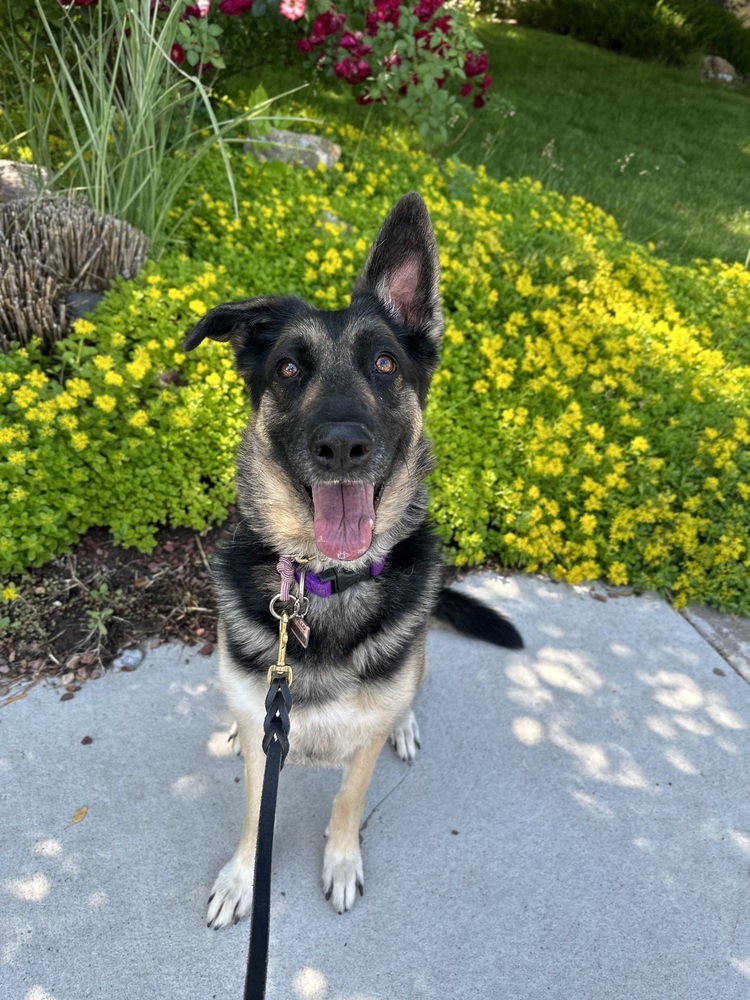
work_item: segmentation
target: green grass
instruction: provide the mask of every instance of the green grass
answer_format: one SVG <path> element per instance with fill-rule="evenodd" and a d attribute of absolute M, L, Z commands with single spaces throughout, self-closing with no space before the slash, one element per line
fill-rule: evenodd
<path fill-rule="evenodd" d="M 750 246 L 750 208 L 746 195 L 750 153 L 750 88 L 702 82 L 698 64 L 682 70 L 627 58 L 563 37 L 509 25 L 484 24 L 478 32 L 490 54 L 493 101 L 456 129 L 452 143 L 438 154 L 456 156 L 473 166 L 481 164 L 497 179 L 528 177 L 542 181 L 549 188 L 568 195 L 578 194 L 614 215 L 626 236 L 641 243 L 654 242 L 658 255 L 680 263 L 699 257 L 745 262 Z M 334 78 L 308 77 L 312 84 L 300 96 L 324 118 L 347 121 L 376 133 L 399 122 L 382 107 L 363 109 L 355 104 L 348 89 Z M 260 78 L 271 95 L 302 83 L 309 67 L 296 59 L 289 70 L 262 67 Z M 248 88 L 258 83 L 256 75 L 244 82 Z"/>
<path fill-rule="evenodd" d="M 640 242 L 654 241 L 658 254 L 675 261 L 703 257 L 745 262 L 750 244 L 750 214 L 746 182 L 750 161 L 750 88 L 702 82 L 699 64 L 680 70 L 619 56 L 567 38 L 507 25 L 486 25 L 480 33 L 490 53 L 494 100 L 486 115 L 476 115 L 465 134 L 452 148 L 469 165 L 483 163 L 496 178 L 530 176 L 565 194 L 579 194 L 614 215 L 626 236 Z"/>

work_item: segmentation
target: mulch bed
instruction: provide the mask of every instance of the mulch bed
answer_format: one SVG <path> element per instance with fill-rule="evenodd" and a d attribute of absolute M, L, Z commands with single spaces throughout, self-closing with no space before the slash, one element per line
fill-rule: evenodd
<path fill-rule="evenodd" d="M 225 525 L 200 534 L 187 530 L 160 529 L 155 550 L 147 554 L 115 546 L 104 528 L 89 531 L 69 554 L 57 558 L 13 581 L 20 596 L 1 610 L 8 619 L 0 628 L 0 704 L 12 700 L 38 681 L 57 677 L 63 699 L 72 698 L 85 682 L 98 678 L 114 660 L 119 670 L 133 670 L 139 656 L 122 657 L 123 650 L 153 648 L 172 639 L 199 646 L 198 652 L 207 656 L 214 650 L 217 620 L 211 582 L 210 558 L 222 538 L 238 520 L 232 509 Z"/>
<path fill-rule="evenodd" d="M 13 601 L 0 606 L 0 707 L 23 697 L 27 690 L 41 681 L 50 681 L 59 687 L 62 701 L 72 699 L 85 682 L 99 678 L 108 667 L 123 671 L 135 670 L 143 652 L 169 641 L 181 641 L 196 647 L 199 654 L 210 655 L 216 642 L 217 619 L 210 567 L 211 555 L 239 521 L 239 513 L 232 507 L 224 524 L 201 534 L 185 529 L 162 529 L 157 533 L 157 545 L 150 554 L 116 546 L 105 529 L 91 529 L 70 552 L 13 580 L 19 596 Z M 446 582 L 464 578 L 458 570 L 445 568 Z M 484 568 L 498 569 L 493 563 Z"/>

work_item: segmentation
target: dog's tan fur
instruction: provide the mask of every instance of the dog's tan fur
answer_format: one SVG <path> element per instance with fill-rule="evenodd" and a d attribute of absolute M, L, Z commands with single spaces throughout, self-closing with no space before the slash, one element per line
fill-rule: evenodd
<path fill-rule="evenodd" d="M 378 756 L 389 737 L 403 760 L 412 761 L 420 735 L 409 707 L 426 670 L 424 637 L 415 644 L 409 663 L 395 684 L 364 690 L 353 690 L 327 706 L 295 709 L 291 717 L 289 763 L 340 765 L 344 770 L 341 788 L 334 801 L 328 828 L 322 875 L 324 888 L 331 886 L 331 904 L 340 912 L 351 907 L 364 881 L 359 839 L 359 830 L 367 790 Z M 221 927 L 247 913 L 250 905 L 261 790 L 265 759 L 262 749 L 265 688 L 260 685 L 249 686 L 246 673 L 236 666 L 227 652 L 223 631 L 220 636 L 220 680 L 235 721 L 237 736 L 245 758 L 246 803 L 241 838 L 234 855 L 216 878 L 206 920 L 211 926 Z"/>
<path fill-rule="evenodd" d="M 214 562 L 220 615 L 220 677 L 245 758 L 246 802 L 242 836 L 234 855 L 218 875 L 208 905 L 208 926 L 224 927 L 250 912 L 255 848 L 265 758 L 262 749 L 268 666 L 276 660 L 278 631 L 267 605 L 279 589 L 278 556 L 293 557 L 315 575 L 332 569 L 343 586 L 327 598 L 312 596 L 306 615 L 311 640 L 306 648 L 290 646 L 288 661 L 295 670 L 288 761 L 343 767 L 343 781 L 332 807 L 322 871 L 324 891 L 338 912 L 349 909 L 364 885 L 358 832 L 367 790 L 378 755 L 389 735 L 401 759 L 414 760 L 420 735 L 410 705 L 425 672 L 426 633 L 433 611 L 473 635 L 501 645 L 517 645 L 521 638 L 505 620 L 461 595 L 441 591 L 441 564 L 426 516 L 427 496 L 424 480 L 433 467 L 429 446 L 423 435 L 422 411 L 437 363 L 443 326 L 438 287 L 438 254 L 427 210 L 417 194 L 409 194 L 393 209 L 374 242 L 347 309 L 321 313 L 295 297 L 262 297 L 215 307 L 184 340 L 188 351 L 207 337 L 233 343 L 237 366 L 249 386 L 253 414 L 239 452 L 237 472 L 238 506 L 244 519 Z"/>

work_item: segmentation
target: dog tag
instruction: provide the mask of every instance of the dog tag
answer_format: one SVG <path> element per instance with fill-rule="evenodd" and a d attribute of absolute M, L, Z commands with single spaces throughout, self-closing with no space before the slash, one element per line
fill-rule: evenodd
<path fill-rule="evenodd" d="M 310 627 L 301 616 L 296 616 L 289 620 L 289 630 L 302 647 L 306 649 L 308 647 L 310 631 Z"/>
<path fill-rule="evenodd" d="M 308 648 L 310 628 L 304 620 L 304 616 L 306 612 L 308 600 L 305 596 L 305 579 L 306 571 L 303 566 L 301 569 L 297 595 L 295 601 L 295 612 L 289 623 L 289 628 L 292 634 L 304 649 Z"/>

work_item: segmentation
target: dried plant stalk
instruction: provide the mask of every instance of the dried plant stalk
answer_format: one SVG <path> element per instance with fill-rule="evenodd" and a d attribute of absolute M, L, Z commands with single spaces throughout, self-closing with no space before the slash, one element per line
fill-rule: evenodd
<path fill-rule="evenodd" d="M 66 294 L 79 291 L 103 292 L 115 277 L 134 278 L 144 263 L 148 250 L 148 239 L 143 233 L 123 221 L 96 213 L 83 198 L 63 195 L 13 201 L 0 206 L 0 351 L 7 352 L 13 342 L 26 345 L 32 337 L 39 337 L 44 351 L 49 353 L 55 343 L 69 332 L 70 323 L 65 304 Z"/>

